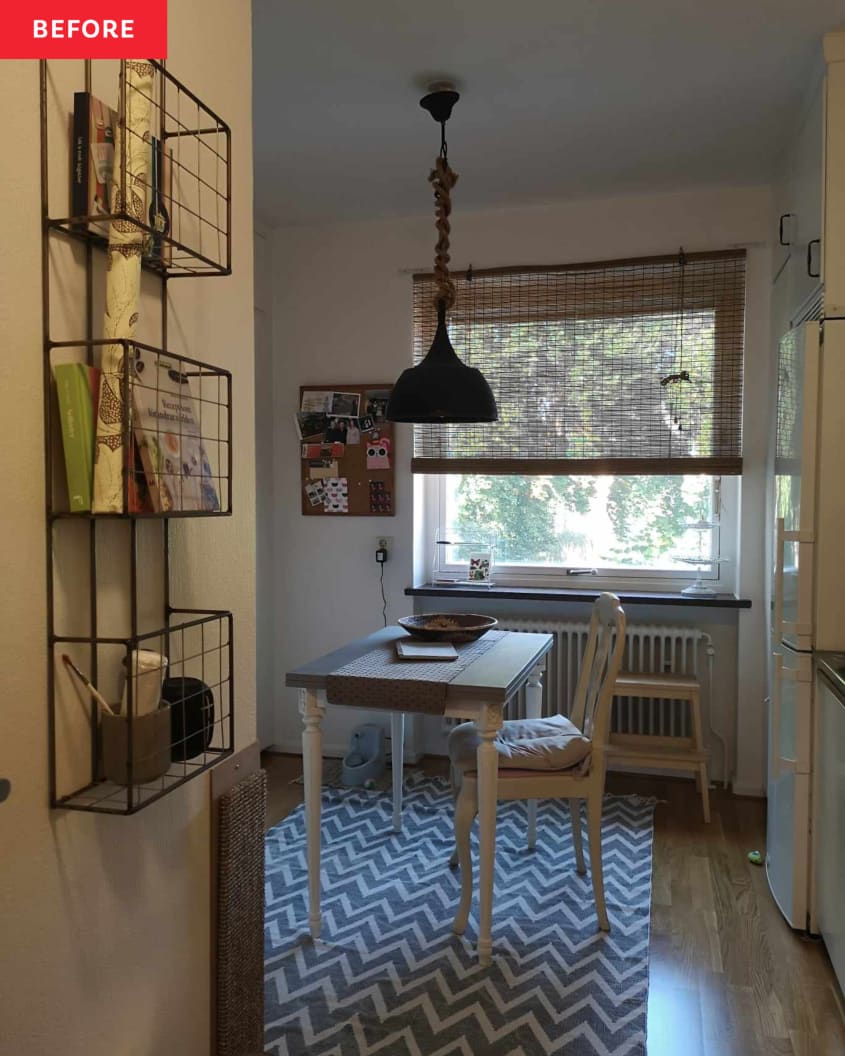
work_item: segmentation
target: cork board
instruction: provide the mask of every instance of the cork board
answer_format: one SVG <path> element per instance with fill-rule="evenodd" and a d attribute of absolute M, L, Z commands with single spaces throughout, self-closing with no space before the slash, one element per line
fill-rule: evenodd
<path fill-rule="evenodd" d="M 393 516 L 395 512 L 395 452 L 393 423 L 386 421 L 385 414 L 392 387 L 388 384 L 306 385 L 300 388 L 296 420 L 301 468 L 301 495 L 302 513 L 306 516 Z"/>

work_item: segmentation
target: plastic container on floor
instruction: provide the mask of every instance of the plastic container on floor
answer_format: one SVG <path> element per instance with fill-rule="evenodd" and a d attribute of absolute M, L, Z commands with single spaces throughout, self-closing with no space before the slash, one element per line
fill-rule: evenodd
<path fill-rule="evenodd" d="M 353 730 L 348 751 L 343 761 L 342 774 L 343 784 L 350 787 L 365 787 L 379 779 L 385 770 L 385 740 L 383 728 L 374 724 L 363 724 Z"/>

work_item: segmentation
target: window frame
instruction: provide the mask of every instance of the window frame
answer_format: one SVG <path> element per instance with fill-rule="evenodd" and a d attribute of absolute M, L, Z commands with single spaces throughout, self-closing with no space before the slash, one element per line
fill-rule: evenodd
<path fill-rule="evenodd" d="M 597 569 L 597 575 L 575 576 L 567 575 L 566 566 L 552 566 L 499 563 L 494 556 L 493 585 L 577 590 L 614 589 L 678 592 L 696 580 L 694 565 L 690 570 L 658 570 L 630 567 Z M 717 593 L 735 592 L 739 510 L 740 506 L 741 478 L 737 476 L 713 477 L 715 513 L 720 523 L 713 533 L 714 545 L 710 555 L 721 561 L 700 577 Z M 425 474 L 422 478 L 422 517 L 418 525 L 425 535 L 421 552 L 427 580 L 436 583 L 460 583 L 466 581 L 465 565 L 442 562 L 442 549 L 435 542 L 445 536 L 445 487 L 448 474 Z"/>

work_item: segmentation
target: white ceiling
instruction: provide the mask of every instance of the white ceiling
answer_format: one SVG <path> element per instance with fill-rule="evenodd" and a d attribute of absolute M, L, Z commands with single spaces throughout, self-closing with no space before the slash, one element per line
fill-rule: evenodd
<path fill-rule="evenodd" d="M 418 105 L 426 75 L 449 73 L 458 79 L 463 95 L 448 126 L 451 163 L 461 178 L 454 196 L 456 210 L 720 183 L 737 185 L 767 182 L 820 61 L 821 36 L 843 20 L 843 0 L 509 0 L 253 0 L 256 211 L 270 223 L 303 223 L 424 213 L 432 207 L 426 176 L 439 147 L 439 128 Z"/>

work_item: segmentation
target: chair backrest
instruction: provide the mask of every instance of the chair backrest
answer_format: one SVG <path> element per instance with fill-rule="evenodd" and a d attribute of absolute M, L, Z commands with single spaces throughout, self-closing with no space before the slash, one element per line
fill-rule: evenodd
<path fill-rule="evenodd" d="M 570 718 L 593 743 L 595 749 L 601 750 L 607 742 L 609 731 L 610 711 L 614 687 L 621 665 L 625 643 L 626 617 L 618 597 L 609 593 L 602 593 L 594 604 L 586 647 L 583 657 Z"/>

